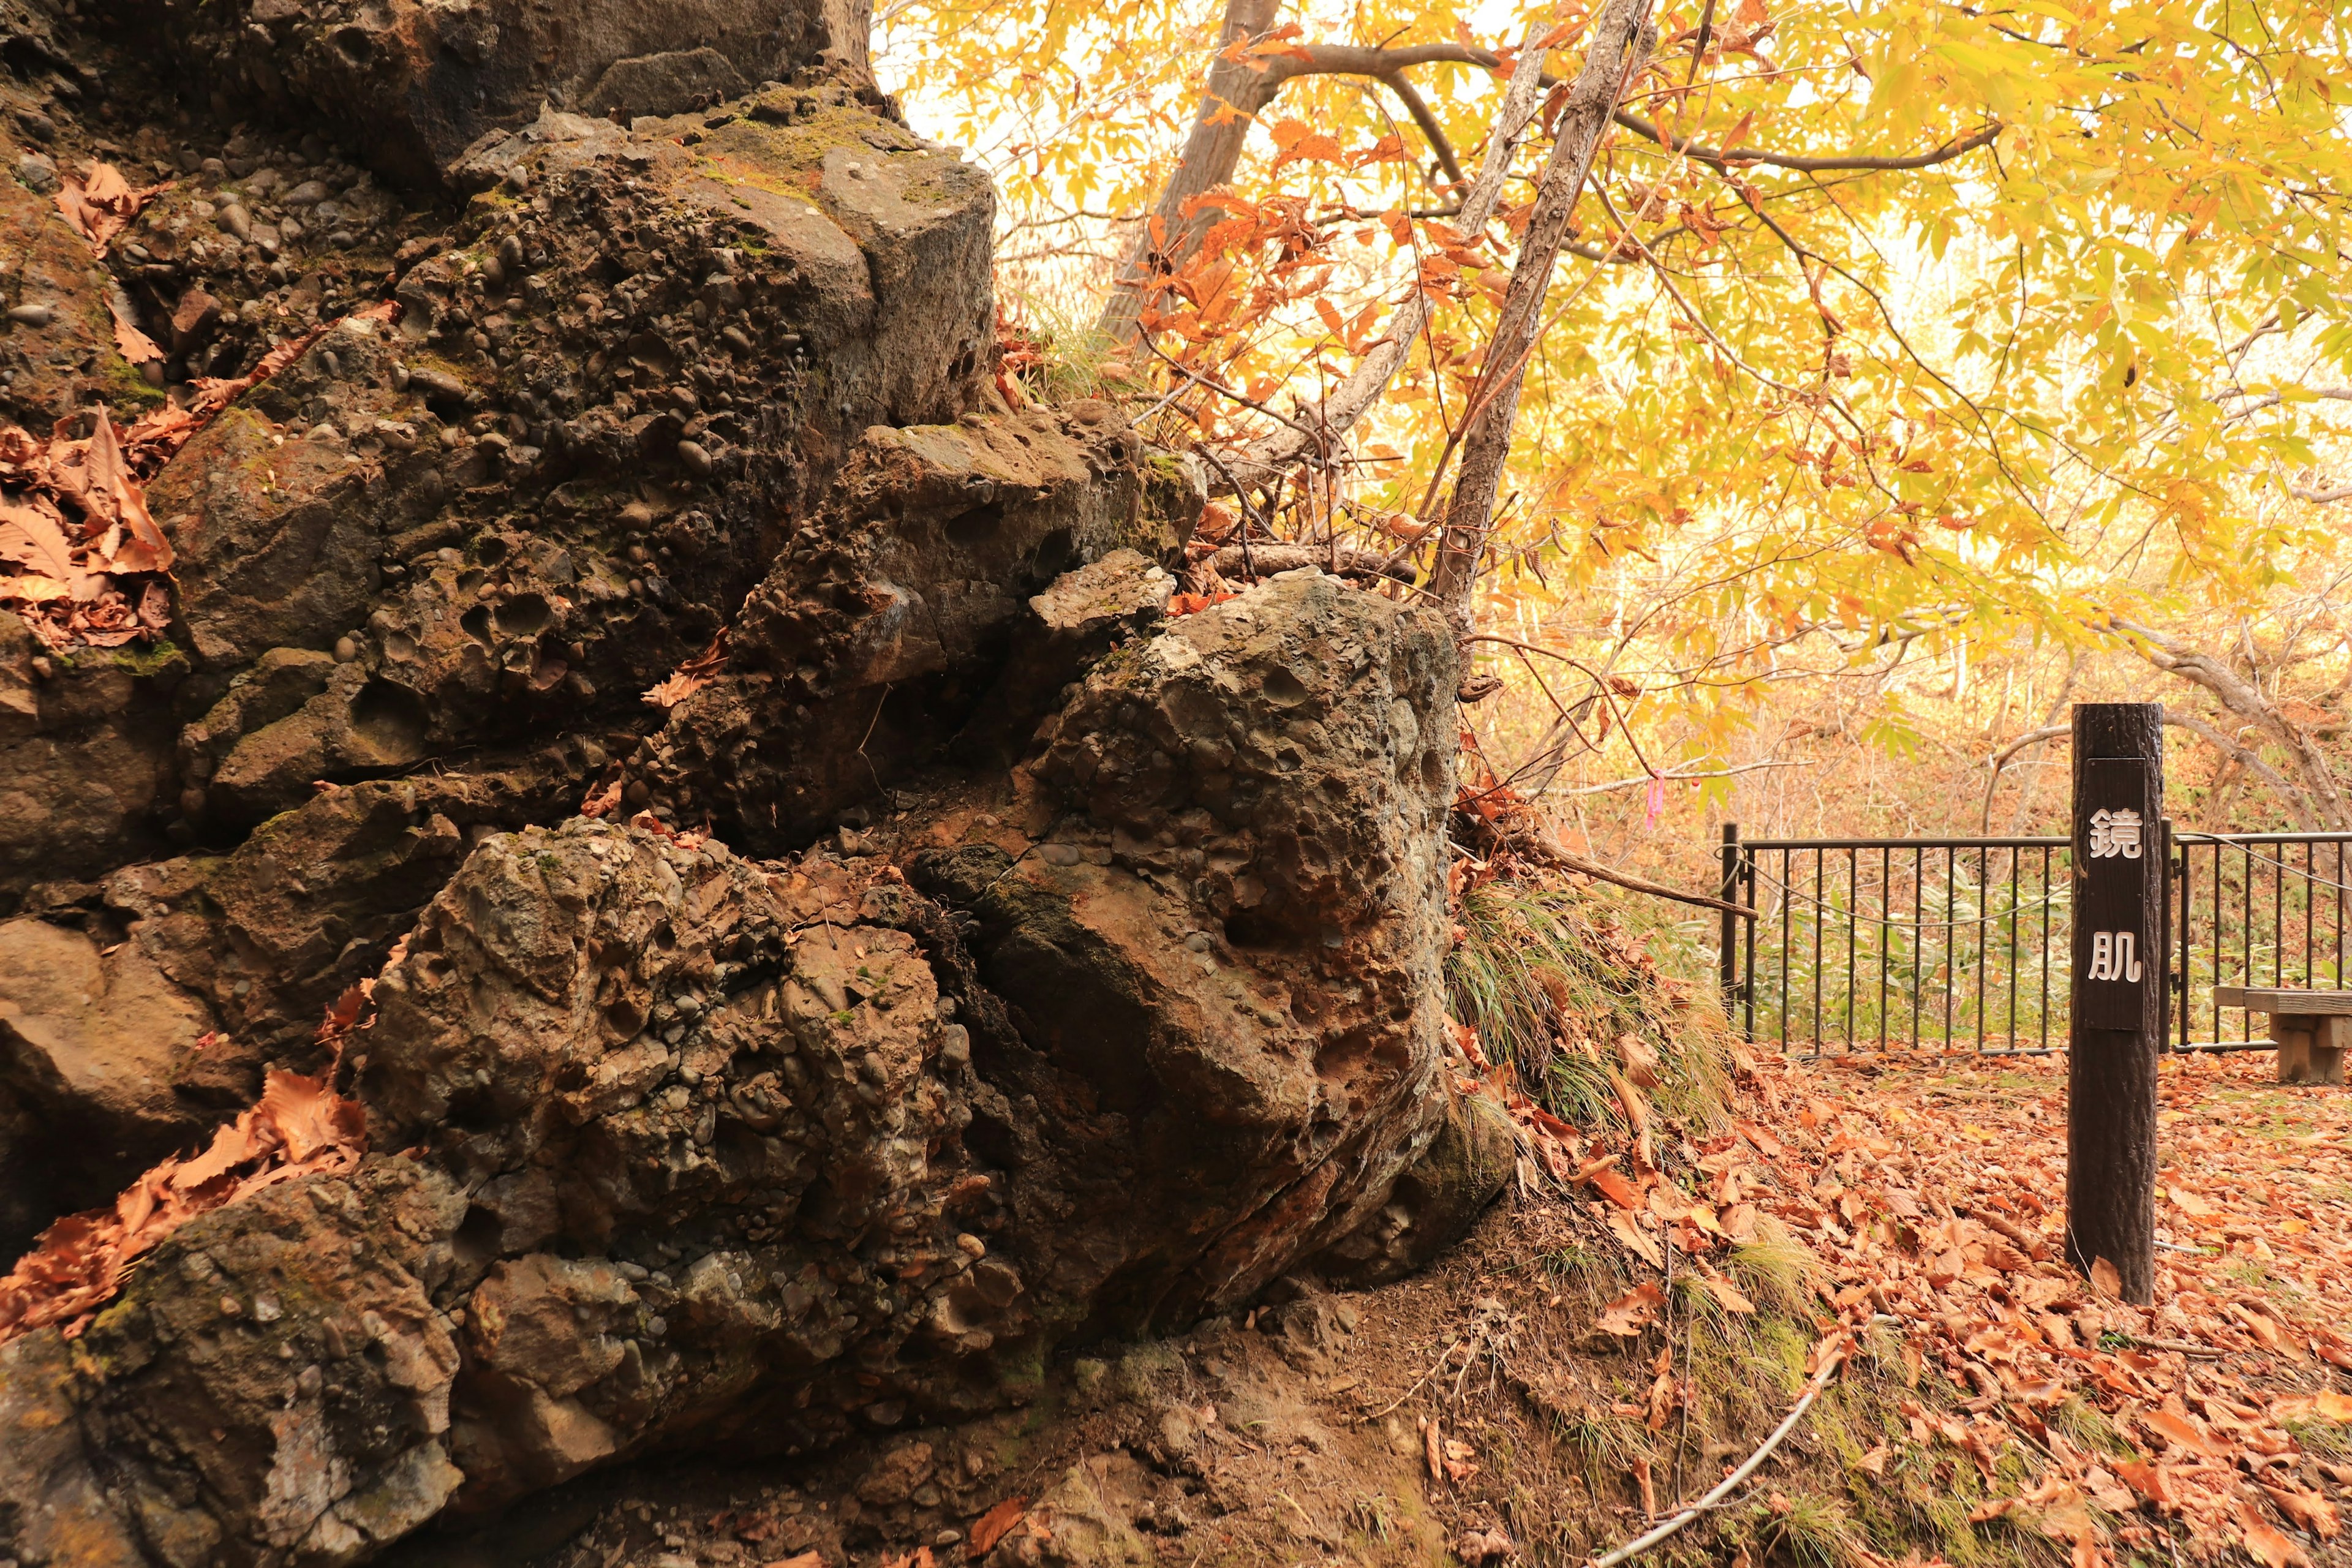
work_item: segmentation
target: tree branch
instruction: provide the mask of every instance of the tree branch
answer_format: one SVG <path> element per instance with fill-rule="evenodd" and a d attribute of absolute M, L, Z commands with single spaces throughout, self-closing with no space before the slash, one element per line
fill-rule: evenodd
<path fill-rule="evenodd" d="M 1492 336 L 1485 350 L 1481 379 L 1500 378 L 1483 391 L 1484 408 L 1471 419 L 1461 444 L 1461 463 L 1433 572 L 1430 589 L 1459 642 L 1473 629 L 1471 600 L 1516 423 L 1527 363 L 1539 333 L 1541 307 L 1571 217 L 1625 87 L 1655 45 L 1649 0 L 1613 0 L 1594 18 L 1587 57 L 1560 111 L 1554 142 Z"/>
<path fill-rule="evenodd" d="M 1778 153 L 1757 148 L 1711 149 L 1686 137 L 1675 139 L 1659 126 L 1621 109 L 1612 115 L 1618 124 L 1666 149 L 1696 161 L 1721 167 L 1740 164 L 1759 164 L 1806 173 L 1915 170 L 1950 162 L 1995 141 L 2004 127 L 1996 122 L 1924 153 L 1884 156 L 1843 153 L 1815 156 Z"/>
<path fill-rule="evenodd" d="M 1387 322 L 1381 337 L 1318 409 L 1318 427 L 1312 440 L 1293 430 L 1278 430 L 1247 446 L 1234 456 L 1229 483 L 1265 485 L 1311 453 L 1327 451 L 1383 394 L 1422 335 L 1432 314 L 1432 303 L 1415 279 L 1411 293 Z M 1547 51 L 1539 40 L 1550 28 L 1540 16 L 1528 29 L 1519 61 L 1496 115 L 1479 173 L 1462 198 L 1458 226 L 1466 235 L 1483 232 L 1501 193 L 1514 156 L 1531 129 L 1544 79 L 1541 68 Z"/>

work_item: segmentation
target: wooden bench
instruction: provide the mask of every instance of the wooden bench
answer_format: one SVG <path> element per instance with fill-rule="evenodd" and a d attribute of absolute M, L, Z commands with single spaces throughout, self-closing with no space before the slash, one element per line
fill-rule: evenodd
<path fill-rule="evenodd" d="M 2216 1007 L 2236 1007 L 2270 1016 L 2270 1038 L 2277 1044 L 2277 1081 L 2283 1084 L 2343 1085 L 2347 1047 L 2352 1047 L 2352 991 L 2292 990 L 2221 985 L 2213 989 Z"/>

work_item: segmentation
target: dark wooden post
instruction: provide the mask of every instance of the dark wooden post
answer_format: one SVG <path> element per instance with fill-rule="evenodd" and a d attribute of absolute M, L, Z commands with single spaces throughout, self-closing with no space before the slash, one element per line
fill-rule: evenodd
<path fill-rule="evenodd" d="M 2163 880 L 2162 705 L 2156 703 L 2077 704 L 2074 710 L 2073 921 L 2068 1121 L 2067 1251 L 2071 1261 L 2087 1274 L 2101 1258 L 2114 1265 L 2126 1300 L 2144 1304 L 2152 1300 L 2154 1201 L 2157 1170 L 2158 1061 L 2164 1041 L 2163 990 L 2168 954 L 2161 917 Z"/>

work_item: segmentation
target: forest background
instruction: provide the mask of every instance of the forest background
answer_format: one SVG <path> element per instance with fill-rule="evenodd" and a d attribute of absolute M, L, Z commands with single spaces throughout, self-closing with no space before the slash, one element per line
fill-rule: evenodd
<path fill-rule="evenodd" d="M 1661 0 L 1649 58 L 1626 79 L 1549 280 L 1474 604 L 1479 668 L 1503 684 L 1463 712 L 1492 778 L 1549 805 L 1570 849 L 1644 874 L 1705 887 L 1720 822 L 1758 836 L 2050 832 L 2064 819 L 2066 705 L 2088 699 L 2167 702 L 2174 817 L 2197 828 L 2350 827 L 2342 711 L 2352 679 L 2342 521 L 2352 510 L 2345 198 L 2352 178 L 2352 26 L 2329 0 L 2048 0 L 1979 6 L 1937 0 Z M 1485 359 L 1549 147 L 1598 18 L 1580 5 L 1302 0 L 895 0 L 877 14 L 877 70 L 923 131 L 964 143 L 997 180 L 1007 374 L 1036 396 L 1113 396 L 1140 430 L 1242 475 L 1209 514 L 1211 542 L 1298 540 L 1427 580 L 1465 421 L 1496 397 Z M 1461 216 L 1514 72 L 1541 56 L 1541 97 L 1486 224 Z M 1352 427 L 1334 429 L 1349 377 L 1403 343 L 1403 363 Z M 1245 460 L 1286 441 L 1311 458 L 1257 483 Z M 1397 330 L 1417 291 L 1430 320 L 1417 338 Z"/>

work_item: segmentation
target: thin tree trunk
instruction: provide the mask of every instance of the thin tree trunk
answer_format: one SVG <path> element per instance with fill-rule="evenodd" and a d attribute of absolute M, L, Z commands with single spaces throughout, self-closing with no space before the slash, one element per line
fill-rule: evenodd
<path fill-rule="evenodd" d="M 1416 277 L 1412 292 L 1388 321 L 1379 342 L 1318 410 L 1308 431 L 1285 426 L 1239 451 L 1224 464 L 1234 484 L 1245 488 L 1268 485 L 1320 443 L 1327 449 L 1382 397 L 1390 383 L 1410 356 L 1431 316 L 1431 301 Z M 1542 89 L 1548 49 L 1541 40 L 1553 30 L 1548 18 L 1540 16 L 1529 26 L 1504 99 L 1497 110 L 1480 170 L 1463 197 L 1454 226 L 1466 237 L 1484 232 L 1498 200 L 1514 157 L 1530 131 Z"/>
<path fill-rule="evenodd" d="M 1527 364 L 1541 326 L 1540 312 L 1559 253 L 1565 243 L 1570 216 L 1625 86 L 1646 60 L 1655 37 L 1647 22 L 1651 0 L 1612 0 L 1595 23 L 1586 59 L 1570 92 L 1517 264 L 1509 281 L 1475 394 L 1480 405 L 1462 442 L 1461 468 L 1450 500 L 1431 590 L 1460 642 L 1472 631 L 1472 599 L 1514 430 Z"/>
<path fill-rule="evenodd" d="M 1237 62 L 1223 58 L 1234 43 L 1258 37 L 1273 28 L 1284 0 L 1229 0 L 1202 101 L 1176 167 L 1154 208 L 1155 222 L 1139 225 L 1123 257 L 1097 327 L 1121 342 L 1132 340 L 1139 330 L 1139 315 L 1150 293 L 1153 251 L 1177 258 L 1191 255 L 1219 215 L 1206 210 L 1186 217 L 1185 208 L 1192 199 L 1231 181 L 1255 116 L 1278 89 L 1281 79 L 1255 63 Z M 1162 237 L 1155 243 L 1152 231 L 1157 226 Z M 1238 114 L 1221 115 L 1227 104 Z"/>

